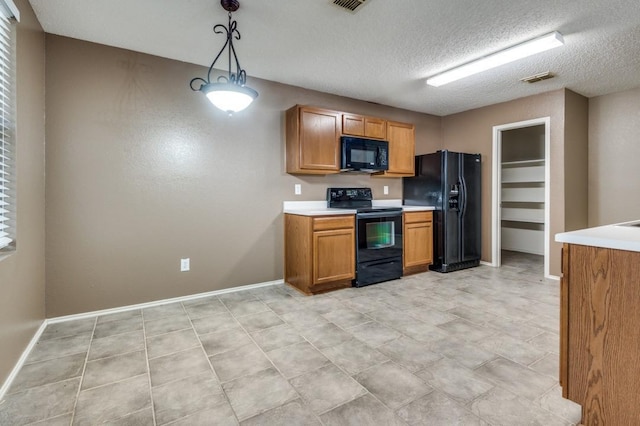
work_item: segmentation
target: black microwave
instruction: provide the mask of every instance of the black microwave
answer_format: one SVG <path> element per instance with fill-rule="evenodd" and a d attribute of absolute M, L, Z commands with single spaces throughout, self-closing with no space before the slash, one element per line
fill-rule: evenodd
<path fill-rule="evenodd" d="M 388 170 L 389 154 L 388 141 L 367 139 L 347 136 L 342 136 L 341 141 L 342 154 L 341 163 L 341 169 L 344 171 L 352 171 L 375 172 Z"/>

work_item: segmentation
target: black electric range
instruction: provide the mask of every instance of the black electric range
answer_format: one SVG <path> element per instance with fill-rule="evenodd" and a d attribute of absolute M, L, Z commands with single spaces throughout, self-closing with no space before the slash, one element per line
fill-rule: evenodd
<path fill-rule="evenodd" d="M 360 287 L 399 278 L 402 276 L 402 252 L 403 248 L 402 235 L 402 207 L 373 206 L 372 188 L 327 188 L 327 208 L 351 209 L 356 211 L 356 277 L 353 281 L 353 287 Z"/>

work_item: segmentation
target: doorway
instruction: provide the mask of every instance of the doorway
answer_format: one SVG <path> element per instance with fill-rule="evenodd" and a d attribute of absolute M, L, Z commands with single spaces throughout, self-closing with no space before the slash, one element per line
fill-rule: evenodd
<path fill-rule="evenodd" d="M 544 276 L 549 278 L 549 240 L 550 148 L 550 116 L 542 118 L 507 124 L 493 127 L 492 214 L 492 265 L 496 267 L 515 259 L 543 257 Z"/>

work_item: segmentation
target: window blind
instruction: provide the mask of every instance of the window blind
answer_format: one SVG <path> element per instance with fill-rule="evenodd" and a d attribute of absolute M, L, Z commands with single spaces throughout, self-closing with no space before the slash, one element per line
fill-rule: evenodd
<path fill-rule="evenodd" d="M 15 160 L 13 103 L 14 93 L 13 88 L 14 84 L 13 25 L 10 18 L 18 17 L 18 13 L 14 4 L 9 0 L 0 0 L 0 249 L 6 248 L 14 241 L 15 233 L 15 172 L 14 168 Z"/>

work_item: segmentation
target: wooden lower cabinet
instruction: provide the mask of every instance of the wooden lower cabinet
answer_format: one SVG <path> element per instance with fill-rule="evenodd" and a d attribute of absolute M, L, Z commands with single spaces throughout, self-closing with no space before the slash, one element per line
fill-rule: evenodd
<path fill-rule="evenodd" d="M 640 425 L 640 253 L 627 251 L 564 243 L 561 287 L 560 334 L 560 381 L 564 397 L 582 405 L 582 423 L 587 426 L 594 425 L 615 426 Z"/>
<path fill-rule="evenodd" d="M 405 275 L 413 273 L 422 272 L 428 270 L 428 266 L 433 262 L 433 230 L 432 226 L 433 218 L 433 213 L 429 211 L 424 212 L 406 212 L 403 216 L 403 272 Z"/>
<path fill-rule="evenodd" d="M 329 216 L 306 216 L 290 214 L 285 214 L 285 282 L 306 294 L 314 294 L 345 287 L 350 287 L 355 276 L 355 217 L 351 215 Z"/>

